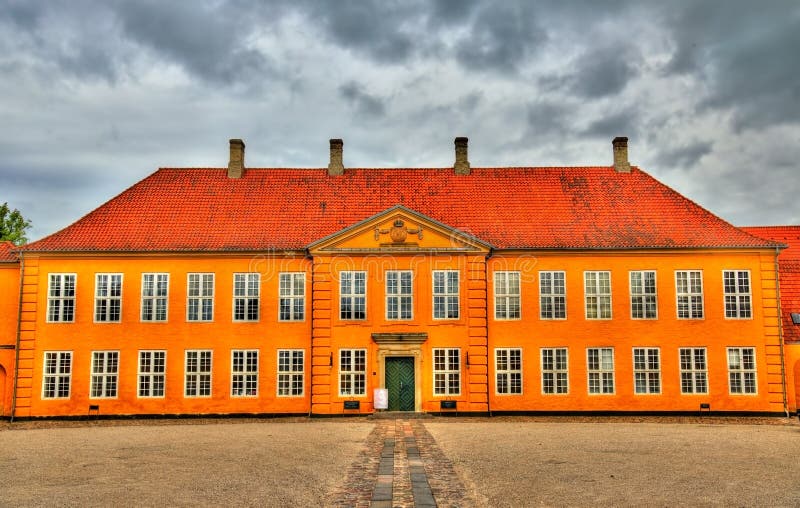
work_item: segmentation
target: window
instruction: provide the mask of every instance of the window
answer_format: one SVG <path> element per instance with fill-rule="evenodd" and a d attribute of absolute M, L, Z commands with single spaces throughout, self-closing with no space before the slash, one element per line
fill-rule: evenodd
<path fill-rule="evenodd" d="M 459 319 L 459 271 L 433 271 L 433 319 Z"/>
<path fill-rule="evenodd" d="M 544 271 L 539 273 L 540 293 L 540 319 L 566 319 L 565 272 L 561 271 Z"/>
<path fill-rule="evenodd" d="M 138 397 L 164 397 L 165 389 L 165 364 L 166 351 L 143 351 L 139 351 L 138 382 L 139 380 Z"/>
<path fill-rule="evenodd" d="M 460 395 L 460 349 L 456 348 L 433 348 L 434 360 L 434 395 Z"/>
<path fill-rule="evenodd" d="M 630 271 L 630 287 L 631 319 L 657 319 L 657 304 L 656 271 Z"/>
<path fill-rule="evenodd" d="M 279 321 L 304 321 L 305 284 L 305 273 L 280 273 L 279 278 Z"/>
<path fill-rule="evenodd" d="M 304 393 L 304 350 L 278 350 L 278 396 L 302 396 Z"/>
<path fill-rule="evenodd" d="M 679 350 L 680 358 L 681 392 L 685 394 L 700 393 L 708 393 L 707 377 L 706 348 L 682 348 Z"/>
<path fill-rule="evenodd" d="M 47 322 L 74 322 L 76 282 L 76 274 L 49 274 L 48 303 L 48 307 Z"/>
<path fill-rule="evenodd" d="M 610 271 L 591 271 L 584 273 L 585 277 L 585 292 L 586 314 L 586 319 L 611 319 L 612 315 L 611 306 L 611 296 L 610 275 Z"/>
<path fill-rule="evenodd" d="M 211 392 L 212 353 L 210 350 L 192 351 L 185 351 L 185 397 L 211 397 Z"/>
<path fill-rule="evenodd" d="M 92 366 L 90 398 L 113 398 L 117 397 L 118 376 L 119 362 L 119 352 L 115 351 L 96 351 L 92 353 Z"/>
<path fill-rule="evenodd" d="M 366 391 L 366 349 L 341 349 L 340 354 L 339 370 L 340 374 L 340 383 L 339 392 L 341 396 L 365 395 Z"/>
<path fill-rule="evenodd" d="M 340 273 L 340 319 L 345 320 L 362 320 L 366 319 L 366 272 L 362 271 L 346 271 Z"/>
<path fill-rule="evenodd" d="M 677 310 L 679 319 L 703 319 L 703 300 L 702 273 L 699 271 L 676 271 L 676 278 Z"/>
<path fill-rule="evenodd" d="M 43 372 L 43 386 L 42 399 L 66 399 L 70 397 L 71 370 L 71 352 L 45 352 Z"/>
<path fill-rule="evenodd" d="M 122 281 L 122 274 L 96 274 L 95 303 L 95 322 L 120 322 L 121 318 L 121 303 Z"/>
<path fill-rule="evenodd" d="M 589 348 L 587 351 L 588 385 L 590 394 L 614 394 L 614 352 L 612 348 Z"/>
<path fill-rule="evenodd" d="M 260 290 L 260 275 L 257 273 L 236 273 L 234 276 L 234 321 L 259 321 Z"/>
<path fill-rule="evenodd" d="M 231 395 L 235 397 L 242 397 L 246 396 L 250 397 L 258 395 L 258 382 L 259 350 L 232 350 L 232 366 Z"/>
<path fill-rule="evenodd" d="M 142 278 L 141 321 L 167 321 L 167 316 L 169 274 L 165 273 L 143 273 Z"/>
<path fill-rule="evenodd" d="M 388 320 L 407 320 L 412 319 L 412 271 L 386 271 L 386 316 Z"/>
<path fill-rule="evenodd" d="M 731 318 L 750 319 L 752 316 L 750 286 L 750 275 L 749 271 L 740 270 L 738 271 L 723 271 L 724 284 L 725 314 L 726 318 Z"/>
<path fill-rule="evenodd" d="M 542 381 L 542 392 L 545 394 L 567 394 L 569 389 L 568 382 L 568 352 L 567 348 L 541 348 L 541 355 Z"/>
<path fill-rule="evenodd" d="M 500 348 L 495 350 L 496 370 L 496 390 L 498 394 L 522 394 L 522 366 L 521 349 L 517 348 Z"/>
<path fill-rule="evenodd" d="M 520 319 L 520 307 L 521 303 L 520 294 L 520 272 L 495 272 L 495 319 Z"/>
<path fill-rule="evenodd" d="M 196 322 L 209 322 L 213 320 L 214 293 L 214 273 L 189 273 L 187 281 L 187 321 Z"/>
<path fill-rule="evenodd" d="M 658 348 L 633 348 L 634 366 L 634 388 L 636 394 L 656 394 L 661 393 L 660 370 L 660 353 Z"/>
<path fill-rule="evenodd" d="M 746 347 L 735 347 L 727 349 L 728 357 L 729 381 L 729 389 L 731 394 L 754 394 L 757 392 L 756 385 L 756 376 L 755 353 L 754 348 Z"/>

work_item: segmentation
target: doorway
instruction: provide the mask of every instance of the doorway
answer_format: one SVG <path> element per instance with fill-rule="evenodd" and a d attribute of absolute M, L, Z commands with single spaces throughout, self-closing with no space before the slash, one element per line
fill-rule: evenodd
<path fill-rule="evenodd" d="M 385 362 L 385 386 L 388 391 L 388 411 L 415 411 L 415 380 L 414 357 L 386 357 Z"/>

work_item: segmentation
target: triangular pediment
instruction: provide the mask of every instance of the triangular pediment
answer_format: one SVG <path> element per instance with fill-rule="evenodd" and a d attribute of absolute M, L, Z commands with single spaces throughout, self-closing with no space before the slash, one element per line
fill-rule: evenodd
<path fill-rule="evenodd" d="M 406 252 L 488 252 L 492 246 L 474 237 L 408 208 L 398 205 L 308 245 L 309 253 Z"/>

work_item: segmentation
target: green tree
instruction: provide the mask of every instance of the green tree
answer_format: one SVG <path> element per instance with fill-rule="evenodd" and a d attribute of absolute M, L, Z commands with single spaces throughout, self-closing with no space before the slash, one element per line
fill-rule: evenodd
<path fill-rule="evenodd" d="M 16 245 L 24 245 L 27 241 L 26 232 L 31 226 L 30 221 L 25 219 L 17 209 L 10 210 L 7 202 L 0 205 L 0 241 L 10 241 Z"/>

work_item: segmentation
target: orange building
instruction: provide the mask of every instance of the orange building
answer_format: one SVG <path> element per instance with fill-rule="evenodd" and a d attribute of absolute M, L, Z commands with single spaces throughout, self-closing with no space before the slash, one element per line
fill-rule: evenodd
<path fill-rule="evenodd" d="M 456 138 L 453 168 L 372 169 L 343 167 L 342 140 L 331 140 L 328 169 L 245 168 L 243 141 L 231 139 L 229 168 L 162 168 L 67 228 L 18 250 L 20 278 L 2 278 L 4 294 L 20 294 L 20 312 L 4 312 L 3 330 L 20 330 L 15 350 L 19 363 L 0 356 L 5 372 L 16 372 L 17 388 L 10 396 L 14 417 L 168 414 L 360 414 L 383 410 L 429 412 L 698 412 L 784 413 L 788 408 L 780 330 L 776 258 L 782 244 L 735 228 L 628 163 L 627 138 L 615 138 L 612 166 L 576 167 L 471 168 L 465 138 Z"/>

